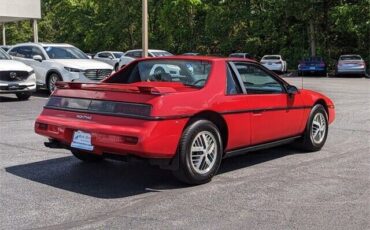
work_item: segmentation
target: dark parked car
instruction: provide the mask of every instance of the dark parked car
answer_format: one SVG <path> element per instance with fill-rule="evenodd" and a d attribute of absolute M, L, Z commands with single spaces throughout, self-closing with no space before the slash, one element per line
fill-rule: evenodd
<path fill-rule="evenodd" d="M 322 57 L 310 57 L 302 60 L 298 66 L 298 75 L 301 76 L 308 74 L 322 75 L 326 75 L 327 71 L 327 66 Z"/>

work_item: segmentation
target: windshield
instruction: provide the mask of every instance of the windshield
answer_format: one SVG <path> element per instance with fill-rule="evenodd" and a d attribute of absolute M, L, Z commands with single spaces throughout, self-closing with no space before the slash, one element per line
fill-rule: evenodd
<path fill-rule="evenodd" d="M 261 59 L 268 60 L 280 60 L 280 57 L 278 56 L 265 56 Z"/>
<path fill-rule="evenodd" d="M 0 48 L 0 60 L 6 60 L 10 59 L 9 55 L 4 51 Z"/>
<path fill-rule="evenodd" d="M 150 52 L 156 57 L 168 56 L 172 56 L 174 55 L 168 52 L 164 51 L 162 52 Z"/>
<path fill-rule="evenodd" d="M 119 72 L 118 74 L 111 78 L 106 81 L 108 83 L 124 83 L 147 82 L 175 82 L 182 83 L 187 86 L 200 88 L 204 86 L 208 78 L 211 67 L 211 63 L 207 61 L 181 60 L 143 60 L 134 65 L 131 65 L 123 71 Z"/>
<path fill-rule="evenodd" d="M 340 60 L 362 60 L 362 58 L 360 56 L 356 55 L 348 55 L 344 56 L 342 56 L 341 55 Z"/>
<path fill-rule="evenodd" d="M 113 54 L 115 58 L 121 58 L 121 55 L 122 57 L 124 53 L 122 52 L 114 52 Z"/>
<path fill-rule="evenodd" d="M 58 46 L 46 46 L 44 48 L 48 55 L 50 59 L 89 59 L 87 55 L 77 48 L 76 47 L 68 46 L 64 47 Z"/>

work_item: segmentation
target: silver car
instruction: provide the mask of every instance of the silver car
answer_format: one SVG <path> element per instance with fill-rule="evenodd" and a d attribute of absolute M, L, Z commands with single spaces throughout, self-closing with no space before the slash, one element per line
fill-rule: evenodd
<path fill-rule="evenodd" d="M 124 52 L 116 51 L 101 51 L 103 52 L 99 52 L 92 58 L 103 62 L 104 62 L 112 66 L 116 72 L 119 68 L 119 63 L 120 59 L 124 54 Z"/>
<path fill-rule="evenodd" d="M 8 52 L 15 60 L 18 60 L 32 67 L 35 72 L 37 85 L 47 88 L 51 93 L 54 89 L 57 81 L 76 82 L 98 82 L 100 81 L 112 73 L 113 67 L 105 63 L 95 60 L 89 59 L 87 55 L 77 48 L 71 45 L 67 44 L 30 43 L 24 43 L 13 46 Z"/>
<path fill-rule="evenodd" d="M 339 58 L 336 68 L 336 75 L 350 74 L 351 75 L 355 74 L 358 75 L 365 75 L 366 73 L 366 67 L 365 62 L 360 55 L 341 55 Z"/>
<path fill-rule="evenodd" d="M 5 51 L 0 48 L 0 94 L 15 94 L 19 100 L 27 100 L 31 96 L 32 92 L 36 91 L 36 77 L 34 72 L 32 68 L 18 61 L 12 59 Z"/>

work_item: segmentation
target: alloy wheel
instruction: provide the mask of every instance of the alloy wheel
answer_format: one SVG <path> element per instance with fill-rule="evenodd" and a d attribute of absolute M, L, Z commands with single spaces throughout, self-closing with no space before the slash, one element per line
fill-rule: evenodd
<path fill-rule="evenodd" d="M 323 113 L 317 113 L 314 117 L 312 124 L 311 135 L 311 137 L 314 143 L 317 144 L 322 144 L 320 143 L 324 140 L 326 132 L 326 129 L 327 123 Z"/>
<path fill-rule="evenodd" d="M 203 132 L 198 133 L 194 139 L 192 143 L 190 151 L 191 151 L 190 158 L 191 156 L 191 165 L 194 171 L 200 174 L 204 174 L 210 171 L 214 165 L 217 159 L 216 159 L 218 149 L 217 148 L 217 144 L 215 136 L 211 132 L 205 131 L 201 131 Z"/>

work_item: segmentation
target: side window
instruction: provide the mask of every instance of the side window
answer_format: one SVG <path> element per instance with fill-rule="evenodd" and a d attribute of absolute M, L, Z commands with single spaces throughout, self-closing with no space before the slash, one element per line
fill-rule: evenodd
<path fill-rule="evenodd" d="M 99 53 L 98 56 L 100 58 L 106 58 L 106 54 L 104 53 Z"/>
<path fill-rule="evenodd" d="M 21 46 L 17 47 L 11 50 L 10 54 L 13 56 L 23 58 L 32 59 L 33 55 L 32 57 L 32 48 L 34 47 L 28 46 Z"/>
<path fill-rule="evenodd" d="M 131 51 L 133 52 L 127 52 L 125 56 L 134 57 L 132 58 L 137 58 L 136 55 L 136 51 Z"/>
<path fill-rule="evenodd" d="M 227 85 L 226 94 L 229 95 L 233 95 L 240 94 L 242 93 L 242 89 L 241 91 L 239 84 L 235 83 L 237 82 L 235 74 L 232 71 L 228 65 L 227 70 Z"/>
<path fill-rule="evenodd" d="M 263 70 L 255 65 L 243 63 L 234 63 L 239 73 L 244 86 L 248 94 L 276 94 L 283 93 L 284 90 L 280 82 Z"/>

